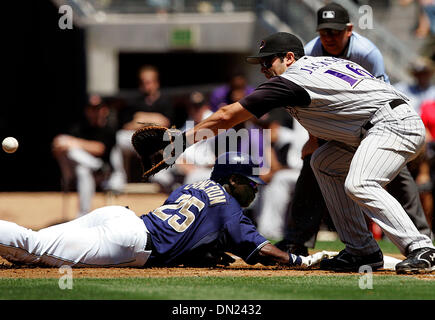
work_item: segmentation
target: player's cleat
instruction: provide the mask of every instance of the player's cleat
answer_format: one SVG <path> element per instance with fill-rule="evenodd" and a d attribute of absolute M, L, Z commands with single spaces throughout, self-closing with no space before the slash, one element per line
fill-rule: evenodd
<path fill-rule="evenodd" d="M 325 259 L 320 262 L 320 269 L 338 272 L 359 272 L 360 266 L 367 266 L 371 267 L 372 271 L 382 268 L 384 264 L 383 257 L 381 250 L 369 255 L 361 256 L 353 255 L 349 253 L 344 250 L 342 250 L 338 255 L 331 259 Z"/>
<path fill-rule="evenodd" d="M 307 256 L 309 255 L 307 247 L 300 245 L 291 243 L 287 240 L 283 239 L 275 244 L 276 247 L 283 251 L 297 255 L 302 256 Z"/>
<path fill-rule="evenodd" d="M 395 269 L 397 274 L 416 273 L 429 273 L 435 270 L 435 249 L 431 248 L 423 248 L 421 249 L 417 249 L 413 251 L 408 255 L 406 259 L 396 265 Z"/>

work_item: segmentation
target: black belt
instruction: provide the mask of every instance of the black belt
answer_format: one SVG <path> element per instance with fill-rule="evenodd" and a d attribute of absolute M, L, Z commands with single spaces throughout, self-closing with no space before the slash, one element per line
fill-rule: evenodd
<path fill-rule="evenodd" d="M 393 99 L 389 104 L 391 108 L 392 109 L 393 109 L 400 105 L 405 104 L 407 102 L 402 99 Z M 373 125 L 370 121 L 363 126 L 363 130 L 364 129 L 367 131 L 373 127 Z"/>
<path fill-rule="evenodd" d="M 151 237 L 151 234 L 148 232 L 146 232 L 147 237 L 147 241 L 145 247 L 145 251 L 152 251 L 153 249 L 153 245 Z"/>

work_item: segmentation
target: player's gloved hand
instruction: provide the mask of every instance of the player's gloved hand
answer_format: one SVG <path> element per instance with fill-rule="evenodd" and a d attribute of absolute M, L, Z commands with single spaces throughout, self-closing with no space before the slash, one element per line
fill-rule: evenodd
<path fill-rule="evenodd" d="M 320 261 L 326 258 L 331 258 L 338 254 L 338 252 L 324 251 L 322 251 L 305 257 L 303 256 L 299 256 L 289 253 L 290 259 L 290 263 L 288 263 L 292 266 L 299 266 L 305 268 L 307 268 L 312 267 L 320 263 Z"/>
<path fill-rule="evenodd" d="M 185 132 L 175 129 L 169 129 L 163 126 L 149 125 L 136 130 L 133 135 L 131 141 L 134 148 L 141 160 L 143 172 L 143 177 L 147 178 L 173 165 L 178 157 L 183 153 L 187 146 Z"/>

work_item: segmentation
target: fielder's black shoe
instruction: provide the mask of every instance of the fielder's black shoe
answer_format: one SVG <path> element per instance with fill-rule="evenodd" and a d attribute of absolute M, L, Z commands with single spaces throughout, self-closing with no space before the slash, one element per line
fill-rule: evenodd
<path fill-rule="evenodd" d="M 408 255 L 406 259 L 396 265 L 395 269 L 397 274 L 416 273 L 429 273 L 435 270 L 435 249 L 431 248 L 423 248 L 421 249 L 417 249 L 413 251 Z"/>
<path fill-rule="evenodd" d="M 297 255 L 302 256 L 308 256 L 308 248 L 302 245 L 295 244 L 291 243 L 287 240 L 283 239 L 275 244 L 276 247 L 283 251 Z"/>
<path fill-rule="evenodd" d="M 371 267 L 373 271 L 383 267 L 384 264 L 383 257 L 381 250 L 369 255 L 361 256 L 352 255 L 344 250 L 342 250 L 339 254 L 331 259 L 325 259 L 320 262 L 320 269 L 338 272 L 359 272 L 360 267 L 366 265 Z"/>

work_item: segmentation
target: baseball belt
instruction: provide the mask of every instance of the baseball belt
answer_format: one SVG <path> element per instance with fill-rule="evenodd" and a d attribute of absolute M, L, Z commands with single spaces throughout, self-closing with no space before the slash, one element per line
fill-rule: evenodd
<path fill-rule="evenodd" d="M 407 102 L 402 99 L 395 99 L 390 102 L 389 103 L 389 104 L 392 110 L 393 109 L 400 105 L 405 104 Z M 363 126 L 363 130 L 364 129 L 367 131 L 373 127 L 373 125 L 370 121 Z"/>
<path fill-rule="evenodd" d="M 146 251 L 152 251 L 153 249 L 153 245 L 151 235 L 149 232 L 146 232 L 147 237 L 147 241 L 144 249 Z"/>

